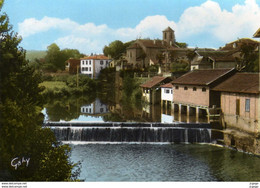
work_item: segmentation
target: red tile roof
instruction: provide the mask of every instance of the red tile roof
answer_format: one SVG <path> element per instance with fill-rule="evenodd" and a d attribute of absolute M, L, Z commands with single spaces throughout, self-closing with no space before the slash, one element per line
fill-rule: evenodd
<path fill-rule="evenodd" d="M 251 93 L 255 94 L 259 93 L 259 73 L 237 73 L 231 77 L 217 86 L 212 89 L 215 91 L 221 91 L 239 93 Z"/>
<path fill-rule="evenodd" d="M 168 83 L 163 85 L 159 86 L 162 88 L 172 88 L 174 86 L 170 83 Z"/>
<path fill-rule="evenodd" d="M 230 73 L 236 71 L 233 69 L 210 69 L 208 70 L 194 70 L 172 81 L 173 84 L 188 85 L 209 85 L 213 83 L 222 77 Z"/>
<path fill-rule="evenodd" d="M 80 59 L 83 60 L 91 59 L 100 60 L 108 60 L 110 59 L 106 56 L 102 55 L 93 55 L 95 56 L 90 56 L 82 58 Z"/>
<path fill-rule="evenodd" d="M 166 78 L 164 77 L 156 76 L 151 79 L 153 80 L 150 80 L 145 83 L 140 85 L 141 87 L 150 88 L 154 87 L 155 86 L 160 84 L 161 82 L 169 80 L 170 82 L 171 80 L 171 79 L 167 77 Z"/>

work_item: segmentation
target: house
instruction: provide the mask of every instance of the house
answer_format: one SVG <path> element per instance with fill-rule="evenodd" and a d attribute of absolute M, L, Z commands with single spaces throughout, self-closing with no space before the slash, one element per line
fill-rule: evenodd
<path fill-rule="evenodd" d="M 149 103 L 154 104 L 159 103 L 161 100 L 161 90 L 160 86 L 170 82 L 173 80 L 169 77 L 165 77 L 155 76 L 150 80 L 145 83 L 140 85 L 141 88 L 142 86 L 142 96 L 143 100 Z"/>
<path fill-rule="evenodd" d="M 176 44 L 174 30 L 173 30 L 169 27 L 168 27 L 163 31 L 162 32 L 162 40 L 156 39 L 152 40 L 148 39 L 139 39 L 137 40 L 127 48 L 126 53 L 126 58 L 129 66 L 130 66 L 134 68 L 146 68 L 149 66 L 154 65 L 158 65 L 158 63 L 161 67 L 162 65 L 170 67 L 169 64 L 170 64 L 172 59 L 175 58 L 182 56 L 185 56 L 187 52 L 187 48 L 181 48 Z"/>
<path fill-rule="evenodd" d="M 221 92 L 221 108 L 223 115 L 224 121 L 227 128 L 234 128 L 250 133 L 259 133 L 260 127 L 258 124 L 258 118 L 259 108 L 258 104 L 259 98 L 259 73 L 237 73 L 221 83 L 211 90 Z"/>
<path fill-rule="evenodd" d="M 200 69 L 211 69 L 228 68 L 232 68 L 236 67 L 237 63 L 236 61 L 237 61 L 232 52 L 228 51 L 198 51 L 196 50 L 193 58 L 191 61 L 191 70 Z"/>
<path fill-rule="evenodd" d="M 217 92 L 213 92 L 212 89 L 214 87 L 225 80 L 231 76 L 235 73 L 235 68 L 232 69 L 220 69 L 198 70 L 194 70 L 178 78 L 171 82 L 173 85 L 174 100 L 173 101 L 173 108 L 178 108 L 179 112 L 187 110 L 187 115 L 190 110 L 196 110 L 196 115 L 198 115 L 200 110 L 205 113 L 206 112 L 209 116 L 209 108 L 216 107 L 220 106 L 220 94 Z"/>
<path fill-rule="evenodd" d="M 173 101 L 173 85 L 170 83 L 168 83 L 160 86 L 161 88 L 161 104 L 165 103 L 167 105 L 169 103 L 171 104 Z"/>
<path fill-rule="evenodd" d="M 112 60 L 103 55 L 95 55 L 86 57 L 80 59 L 80 66 L 81 74 L 84 74 L 88 76 L 93 79 L 93 78 L 97 78 L 99 75 L 101 70 L 105 68 L 109 67 L 109 65 L 111 61 Z"/>
<path fill-rule="evenodd" d="M 72 58 L 68 59 L 65 63 L 65 70 L 69 72 L 71 74 L 76 74 L 78 70 L 79 73 L 81 71 L 79 70 L 80 64 L 80 59 L 75 59 Z"/>

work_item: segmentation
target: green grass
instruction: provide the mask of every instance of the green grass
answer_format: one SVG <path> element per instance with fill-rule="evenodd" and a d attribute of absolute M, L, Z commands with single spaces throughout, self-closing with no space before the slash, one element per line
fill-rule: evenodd
<path fill-rule="evenodd" d="M 59 89 L 66 88 L 68 87 L 65 82 L 59 81 L 44 81 L 44 82 L 39 85 L 42 86 L 43 86 L 47 89 L 54 90 Z"/>

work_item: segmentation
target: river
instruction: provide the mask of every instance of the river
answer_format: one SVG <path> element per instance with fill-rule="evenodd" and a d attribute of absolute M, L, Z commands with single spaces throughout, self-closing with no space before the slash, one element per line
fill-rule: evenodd
<path fill-rule="evenodd" d="M 260 181 L 260 158 L 255 156 L 227 148 L 209 144 L 191 144 L 147 143 L 95 142 L 85 142 L 81 140 L 70 140 L 65 143 L 69 143 L 72 149 L 70 158 L 74 162 L 81 162 L 81 170 L 80 179 L 87 182 L 106 181 L 177 181 L 185 182 L 202 181 Z M 159 106 L 142 105 L 138 107 L 126 106 L 119 104 L 106 104 L 99 99 L 86 100 L 76 99 L 66 99 L 65 101 L 59 100 L 50 103 L 46 105 L 44 110 L 45 116 L 45 121 L 100 122 L 154 122 L 171 123 L 179 120 L 186 122 L 185 116 L 180 117 L 172 112 L 168 109 L 163 109 Z M 207 122 L 207 117 L 200 117 L 199 122 Z M 196 121 L 195 118 L 190 118 L 189 121 Z"/>

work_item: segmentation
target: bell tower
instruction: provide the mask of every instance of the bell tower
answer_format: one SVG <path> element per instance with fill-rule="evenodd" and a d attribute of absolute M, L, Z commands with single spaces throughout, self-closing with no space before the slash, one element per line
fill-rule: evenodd
<path fill-rule="evenodd" d="M 167 42 L 167 44 L 172 46 L 175 42 L 175 37 L 174 30 L 173 30 L 169 27 L 166 28 L 166 29 L 162 31 L 163 33 L 163 41 Z"/>

